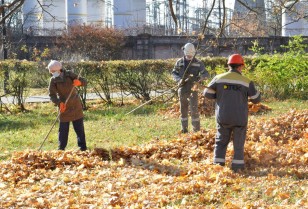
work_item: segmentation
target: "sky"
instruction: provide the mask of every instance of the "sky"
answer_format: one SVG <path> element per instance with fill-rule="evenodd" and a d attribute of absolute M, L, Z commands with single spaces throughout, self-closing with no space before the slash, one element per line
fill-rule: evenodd
<path fill-rule="evenodd" d="M 191 7 L 192 5 L 198 7 L 196 6 L 201 7 L 203 4 L 203 0 L 187 0 L 187 1 Z M 234 1 L 236 0 L 226 0 L 226 6 L 229 8 L 233 9 Z M 207 1 L 210 2 L 210 0 Z"/>

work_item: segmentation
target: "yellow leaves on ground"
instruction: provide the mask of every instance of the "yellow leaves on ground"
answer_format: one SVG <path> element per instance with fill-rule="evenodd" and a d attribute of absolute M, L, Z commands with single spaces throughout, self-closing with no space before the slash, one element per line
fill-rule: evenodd
<path fill-rule="evenodd" d="M 199 104 L 198 105 L 198 110 L 201 115 L 209 116 L 214 115 L 215 107 L 215 100 L 205 98 L 200 92 L 198 95 Z M 174 101 L 174 104 L 170 105 L 172 106 L 166 109 L 162 110 L 161 109 L 161 114 L 165 115 L 167 117 L 179 117 L 180 115 L 180 106 L 178 101 Z M 253 114 L 270 111 L 271 109 L 270 107 L 261 103 L 255 104 L 251 103 L 253 102 L 248 102 L 248 110 L 249 114 Z M 200 89 L 200 86 L 194 86 L 192 90 L 194 91 L 198 90 L 199 87 Z"/>
<path fill-rule="evenodd" d="M 226 209 L 242 209 L 240 207 L 231 202 L 227 201 L 228 202 L 224 203 L 223 208 Z"/>
<path fill-rule="evenodd" d="M 271 110 L 272 109 L 268 106 L 261 103 L 255 104 L 251 103 L 253 102 L 248 102 L 248 105 L 249 113 L 253 113 L 264 112 Z"/>
<path fill-rule="evenodd" d="M 227 148 L 227 166 L 212 165 L 215 130 L 204 131 L 194 134 L 183 135 L 179 138 L 167 141 L 157 139 L 141 146 L 127 147 L 120 147 L 110 150 L 98 148 L 90 152 L 68 151 L 46 151 L 42 152 L 32 151 L 16 152 L 9 161 L 1 161 L 0 166 L 0 208 L 136 208 L 182 208 L 215 208 L 231 209 L 244 208 L 248 209 L 263 208 L 308 208 L 308 188 L 307 181 L 308 173 L 307 148 L 308 112 L 292 110 L 286 114 L 273 119 L 257 121 L 252 119 L 249 123 L 245 148 L 245 160 L 247 169 L 239 173 L 234 173 L 229 169 L 232 159 L 232 144 Z"/>

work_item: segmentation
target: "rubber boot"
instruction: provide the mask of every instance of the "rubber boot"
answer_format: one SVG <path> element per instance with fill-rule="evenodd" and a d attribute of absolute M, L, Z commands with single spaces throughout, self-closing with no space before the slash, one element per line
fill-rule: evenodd
<path fill-rule="evenodd" d="M 194 119 L 192 119 L 192 121 L 193 131 L 196 132 L 200 131 L 200 119 L 198 118 Z"/>
<path fill-rule="evenodd" d="M 181 132 L 183 133 L 187 133 L 188 131 L 188 119 L 187 118 L 185 119 L 181 119 L 181 124 L 182 128 Z"/>

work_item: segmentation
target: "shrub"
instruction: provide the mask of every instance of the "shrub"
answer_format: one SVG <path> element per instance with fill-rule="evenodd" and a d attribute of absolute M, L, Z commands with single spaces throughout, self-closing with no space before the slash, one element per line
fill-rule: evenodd
<path fill-rule="evenodd" d="M 126 93 L 132 95 L 137 99 L 144 101 L 151 100 L 151 92 L 163 92 L 174 88 L 176 85 L 171 76 L 171 72 L 175 63 L 175 59 L 167 60 L 145 60 L 115 61 L 101 61 L 73 62 L 63 63 L 64 69 L 73 71 L 88 80 L 88 86 L 79 88 L 79 92 L 85 109 L 87 92 L 95 92 L 105 102 L 111 104 L 113 99 L 111 95 L 115 92 L 120 92 L 123 101 L 123 97 Z M 308 62 L 307 55 L 303 50 L 300 39 L 297 39 L 285 47 L 290 51 L 283 54 L 265 55 L 261 55 L 254 57 L 245 57 L 245 70 L 244 74 L 254 81 L 262 93 L 264 97 L 274 97 L 280 99 L 292 98 L 307 99 L 308 79 L 307 71 L 308 67 Z M 6 60 L 0 62 L 0 82 L 3 84 L 5 72 L 9 74 L 7 81 L 10 94 L 16 98 L 17 103 L 21 110 L 25 110 L 24 104 L 25 94 L 28 88 L 47 88 L 50 76 L 46 68 L 48 63 L 44 62 L 37 62 L 14 60 Z M 214 58 L 204 57 L 199 59 L 204 62 L 206 68 L 210 74 L 210 79 L 216 75 L 227 71 L 227 59 L 222 57 Z"/>
<path fill-rule="evenodd" d="M 8 72 L 9 77 L 2 77 L 3 81 L 6 80 L 8 85 L 6 90 L 14 97 L 14 104 L 17 104 L 21 111 L 25 111 L 24 103 L 25 99 L 25 94 L 28 89 L 36 79 L 35 78 L 37 74 L 37 64 L 33 62 L 24 61 L 10 60 L 0 61 L 0 68 L 2 72 L 1 74 L 4 75 L 4 72 Z"/>
<path fill-rule="evenodd" d="M 284 46 L 288 51 L 282 54 L 277 53 L 273 55 L 262 55 L 255 60 L 257 64 L 250 74 L 250 75 L 256 82 L 265 96 L 280 99 L 292 98 L 307 99 L 308 97 L 307 88 L 308 90 L 308 73 L 307 75 L 308 63 L 307 54 L 304 50 L 305 46 L 301 37 L 296 36 L 292 39 L 291 39 L 288 46 Z"/>

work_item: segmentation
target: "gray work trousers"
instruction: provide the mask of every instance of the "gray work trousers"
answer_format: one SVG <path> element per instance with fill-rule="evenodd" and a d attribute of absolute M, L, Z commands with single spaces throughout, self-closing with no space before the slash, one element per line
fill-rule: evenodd
<path fill-rule="evenodd" d="M 234 154 L 231 167 L 235 170 L 235 169 L 244 168 L 244 147 L 246 136 L 247 126 L 235 126 L 225 125 L 218 123 L 217 124 L 217 130 L 215 142 L 214 157 L 214 163 L 225 165 L 225 159 L 227 148 L 228 145 L 231 139 L 232 134 L 233 136 L 233 142 Z"/>
<path fill-rule="evenodd" d="M 194 130 L 196 132 L 200 130 L 200 121 L 198 109 L 198 92 L 194 91 L 190 92 L 183 92 L 179 90 L 178 95 L 179 93 L 180 105 L 181 120 L 182 132 L 184 133 L 188 132 L 188 119 L 189 107 L 190 105 L 191 123 L 193 128 L 193 132 Z"/>

